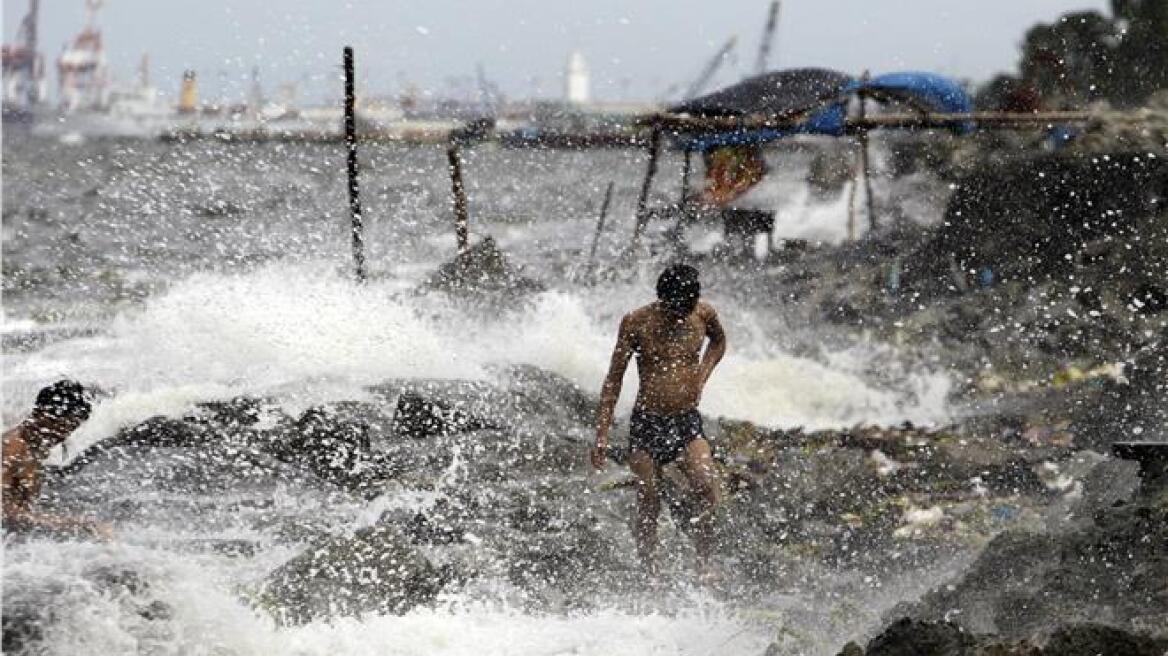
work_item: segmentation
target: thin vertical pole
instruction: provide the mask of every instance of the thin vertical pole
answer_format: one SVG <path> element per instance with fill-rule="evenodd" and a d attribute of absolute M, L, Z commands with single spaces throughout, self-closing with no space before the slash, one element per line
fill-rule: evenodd
<path fill-rule="evenodd" d="M 635 250 L 639 244 L 640 238 L 648 221 L 647 206 L 648 197 L 653 179 L 657 171 L 661 137 L 661 128 L 655 125 L 652 130 L 648 147 L 649 151 L 649 158 L 646 173 L 638 200 L 636 211 L 636 222 L 633 236 L 632 247 Z"/>
<path fill-rule="evenodd" d="M 686 202 L 689 191 L 689 179 L 691 170 L 692 156 L 692 151 L 687 147 L 684 152 L 682 175 L 677 211 L 677 220 L 673 230 L 673 237 L 676 247 L 680 248 L 683 240 L 683 231 L 688 212 Z"/>
<path fill-rule="evenodd" d="M 849 241 L 855 241 L 856 237 L 856 200 L 859 187 L 861 183 L 860 177 L 860 173 L 862 165 L 861 156 L 857 150 L 855 158 L 853 177 L 849 188 L 848 211 L 847 232 Z"/>
<path fill-rule="evenodd" d="M 610 181 L 607 186 L 604 198 L 602 204 L 594 237 L 590 250 L 588 262 L 588 271 L 591 272 L 594 264 L 594 260 L 599 240 L 601 235 L 613 192 L 614 183 Z"/>
<path fill-rule="evenodd" d="M 455 218 L 455 230 L 458 254 L 463 254 L 469 250 L 468 210 L 468 202 L 463 183 L 459 145 L 452 139 L 447 148 L 447 155 L 451 178 Z"/>
<path fill-rule="evenodd" d="M 364 282 L 366 278 L 363 236 L 363 221 L 359 196 L 358 173 L 358 156 L 355 123 L 355 85 L 353 48 L 346 46 L 343 51 L 343 63 L 345 79 L 344 114 L 344 128 L 347 151 L 347 161 L 349 204 L 351 217 L 351 237 L 356 279 L 359 282 Z"/>
<path fill-rule="evenodd" d="M 861 153 L 862 173 L 865 187 L 866 205 L 868 216 L 870 232 L 875 230 L 877 226 L 877 218 L 874 210 L 874 206 L 871 181 L 869 150 L 869 135 L 867 129 L 861 129 L 859 134 L 861 149 Z"/>
<path fill-rule="evenodd" d="M 866 127 L 861 127 L 859 131 L 861 170 L 863 176 L 870 233 L 874 233 L 877 223 L 874 207 L 871 182 L 869 150 L 869 131 Z M 861 89 L 857 94 L 859 101 L 859 118 L 861 126 L 863 126 L 866 116 L 865 92 Z M 861 79 L 866 83 L 870 78 L 869 72 L 865 69 Z"/>

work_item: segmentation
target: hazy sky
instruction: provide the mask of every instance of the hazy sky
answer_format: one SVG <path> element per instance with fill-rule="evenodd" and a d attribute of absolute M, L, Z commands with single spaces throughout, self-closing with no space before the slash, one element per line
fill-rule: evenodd
<path fill-rule="evenodd" d="M 339 94 L 340 48 L 348 43 L 356 48 L 360 89 L 369 94 L 394 93 L 408 83 L 439 93 L 450 93 L 455 84 L 471 90 L 477 63 L 507 95 L 559 97 L 563 89 L 562 74 L 569 52 L 579 48 L 591 68 L 593 95 L 605 99 L 620 97 L 654 99 L 672 85 L 687 85 L 726 39 L 738 34 L 738 50 L 712 85 L 726 84 L 751 71 L 770 0 L 235 0 L 108 0 L 97 17 L 115 79 L 131 81 L 143 52 L 151 55 L 153 84 L 175 96 L 183 68 L 198 71 L 203 98 L 242 97 L 252 68 L 258 65 L 266 90 L 291 81 L 299 84 L 301 97 L 315 100 Z M 925 69 L 978 80 L 1015 66 L 1022 34 L 1032 24 L 1071 10 L 1108 8 L 1103 0 L 784 0 L 770 66 L 824 66 L 850 72 Z M 41 0 L 41 49 L 52 62 L 85 19 L 84 0 Z M 24 0 L 3 0 L 4 40 L 11 40 L 28 3 Z"/>

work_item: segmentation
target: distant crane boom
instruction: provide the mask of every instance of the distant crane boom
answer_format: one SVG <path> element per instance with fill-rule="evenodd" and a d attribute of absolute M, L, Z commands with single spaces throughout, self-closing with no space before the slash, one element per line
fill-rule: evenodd
<path fill-rule="evenodd" d="M 758 57 L 755 69 L 756 74 L 766 73 L 769 56 L 772 46 L 776 29 L 780 7 L 780 0 L 773 0 L 770 6 L 767 20 L 759 47 Z"/>
<path fill-rule="evenodd" d="M 694 81 L 687 89 L 682 100 L 689 100 L 697 96 L 713 77 L 728 56 L 733 50 L 737 43 L 737 36 L 731 36 L 729 40 L 725 43 L 709 61 L 704 69 Z"/>

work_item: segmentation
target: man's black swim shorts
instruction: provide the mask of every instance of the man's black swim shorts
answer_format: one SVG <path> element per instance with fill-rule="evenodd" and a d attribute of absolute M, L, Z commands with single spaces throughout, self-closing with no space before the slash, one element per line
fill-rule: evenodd
<path fill-rule="evenodd" d="M 659 466 L 676 460 L 689 443 L 697 438 L 704 437 L 701 415 L 696 409 L 677 415 L 658 415 L 635 409 L 630 419 L 630 452 L 638 450 L 646 451 Z"/>

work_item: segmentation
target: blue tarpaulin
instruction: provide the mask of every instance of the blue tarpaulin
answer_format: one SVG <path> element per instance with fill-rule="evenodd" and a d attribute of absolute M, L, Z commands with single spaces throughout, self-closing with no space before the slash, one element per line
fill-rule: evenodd
<path fill-rule="evenodd" d="M 955 80 L 934 73 L 922 72 L 896 72 L 873 77 L 868 80 L 859 80 L 839 74 L 830 81 L 839 85 L 835 97 L 810 113 L 806 120 L 788 128 L 776 129 L 705 131 L 678 134 L 675 139 L 680 147 L 687 150 L 703 151 L 722 146 L 760 144 L 799 134 L 815 134 L 841 137 L 845 131 L 848 103 L 854 95 L 861 93 L 877 101 L 896 101 L 904 103 L 917 110 L 938 113 L 967 113 L 972 111 L 972 99 Z M 697 99 L 678 107 L 674 111 L 709 116 L 740 116 L 763 113 L 779 116 L 809 108 L 790 105 L 792 98 L 775 95 L 769 104 L 766 97 L 751 103 L 750 112 L 744 111 L 743 96 L 754 90 L 760 78 L 753 78 L 745 82 Z M 956 127 L 961 133 L 974 129 L 970 122 Z M 780 76 L 787 72 L 779 72 L 767 75 Z M 804 72 L 791 70 L 791 74 Z"/>

